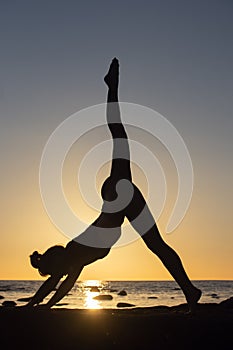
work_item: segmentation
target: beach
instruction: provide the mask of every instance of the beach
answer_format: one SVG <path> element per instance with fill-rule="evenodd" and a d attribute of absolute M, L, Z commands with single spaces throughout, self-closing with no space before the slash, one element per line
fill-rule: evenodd
<path fill-rule="evenodd" d="M 205 349 L 229 349 L 233 343 L 232 327 L 233 323 L 233 308 L 232 297 L 227 301 L 219 303 L 199 303 L 195 315 L 187 314 L 187 304 L 182 304 L 170 307 L 164 306 L 109 309 L 77 309 L 53 308 L 49 310 L 35 308 L 31 309 L 20 307 L 0 307 L 1 349 L 8 349 L 18 348 L 27 349 L 140 349 Z"/>

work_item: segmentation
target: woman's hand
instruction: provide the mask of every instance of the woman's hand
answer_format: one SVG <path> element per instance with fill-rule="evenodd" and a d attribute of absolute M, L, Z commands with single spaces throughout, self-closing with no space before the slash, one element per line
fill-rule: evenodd
<path fill-rule="evenodd" d="M 48 304 L 41 304 L 34 307 L 36 308 L 34 309 L 39 310 L 49 310 L 50 308 Z"/>

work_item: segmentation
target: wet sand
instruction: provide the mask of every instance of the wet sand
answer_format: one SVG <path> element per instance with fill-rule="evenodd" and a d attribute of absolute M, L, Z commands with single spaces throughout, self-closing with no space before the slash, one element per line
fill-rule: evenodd
<path fill-rule="evenodd" d="M 230 349 L 233 343 L 233 312 L 232 303 L 225 304 L 199 304 L 195 315 L 186 314 L 187 304 L 170 307 L 162 306 L 156 307 L 140 308 L 89 310 L 78 309 L 74 310 L 64 308 L 60 309 L 55 308 L 50 310 L 35 309 L 28 309 L 17 307 L 0 307 L 1 349 L 12 349 L 16 348 L 29 349 L 111 349 L 212 349 Z"/>

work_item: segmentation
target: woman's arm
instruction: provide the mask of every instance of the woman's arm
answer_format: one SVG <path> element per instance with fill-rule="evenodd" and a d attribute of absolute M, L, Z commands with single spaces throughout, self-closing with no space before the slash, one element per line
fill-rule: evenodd
<path fill-rule="evenodd" d="M 56 304 L 59 301 L 71 290 L 80 274 L 83 268 L 84 267 L 80 267 L 80 268 L 75 270 L 75 272 L 69 273 L 65 280 L 61 283 L 59 287 L 55 293 L 46 305 L 49 308 Z"/>
<path fill-rule="evenodd" d="M 54 289 L 60 280 L 62 276 L 51 276 L 45 281 L 32 298 L 26 306 L 33 306 L 42 302 L 45 297 Z"/>

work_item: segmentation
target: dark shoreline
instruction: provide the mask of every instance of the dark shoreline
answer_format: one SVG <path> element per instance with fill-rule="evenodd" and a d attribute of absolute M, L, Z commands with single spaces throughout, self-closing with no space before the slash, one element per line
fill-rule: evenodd
<path fill-rule="evenodd" d="M 0 307 L 1 349 L 8 349 L 18 348 L 27 349 L 104 349 L 185 349 L 230 349 L 233 343 L 233 310 L 231 297 L 227 303 L 198 304 L 197 310 L 194 315 L 187 314 L 187 305 L 183 304 L 171 307 L 161 306 L 144 308 L 110 309 L 93 310 L 56 308 L 50 310 L 34 309 L 28 309 L 17 307 Z"/>

